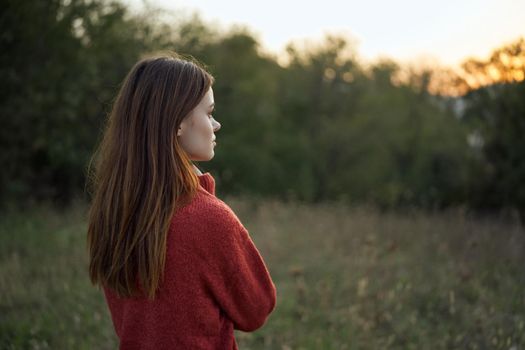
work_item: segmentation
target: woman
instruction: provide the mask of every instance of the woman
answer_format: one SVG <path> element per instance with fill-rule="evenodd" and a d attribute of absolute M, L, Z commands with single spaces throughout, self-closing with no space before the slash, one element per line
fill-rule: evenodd
<path fill-rule="evenodd" d="M 209 172 L 202 174 L 192 162 L 210 160 L 214 157 L 215 133 L 221 126 L 213 117 L 214 99 L 212 86 L 214 79 L 198 62 L 172 54 L 143 59 L 134 66 L 125 79 L 111 111 L 102 141 L 94 157 L 95 167 L 90 177 L 93 195 L 88 226 L 89 275 L 93 284 L 102 286 L 121 349 L 237 349 L 233 329 L 249 332 L 261 327 L 276 305 L 276 289 L 265 264 L 246 229 L 228 205 L 215 196 L 215 180 Z"/>

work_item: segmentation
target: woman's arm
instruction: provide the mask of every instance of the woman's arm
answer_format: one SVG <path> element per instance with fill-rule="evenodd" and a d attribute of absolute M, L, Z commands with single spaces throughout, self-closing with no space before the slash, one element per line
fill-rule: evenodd
<path fill-rule="evenodd" d="M 203 273 L 206 285 L 219 306 L 233 322 L 235 329 L 248 332 L 253 331 L 261 327 L 275 307 L 276 301 L 276 288 L 261 255 L 254 244 L 248 232 L 230 208 L 225 204 L 214 213 L 216 220 L 210 220 L 215 222 L 214 227 L 209 227 L 209 239 L 205 245 L 206 269 Z"/>

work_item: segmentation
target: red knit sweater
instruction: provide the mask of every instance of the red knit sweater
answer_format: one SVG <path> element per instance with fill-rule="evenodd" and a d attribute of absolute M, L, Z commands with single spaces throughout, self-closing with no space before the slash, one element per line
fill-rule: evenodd
<path fill-rule="evenodd" d="M 116 333 L 120 341 L 120 349 L 171 349 L 200 349 L 204 350 L 219 349 L 237 349 L 233 329 L 250 332 L 263 326 L 276 305 L 276 289 L 266 266 L 246 229 L 228 205 L 215 196 L 215 181 L 209 172 L 199 176 L 200 185 L 196 196 L 189 204 L 179 209 L 173 217 L 167 239 L 167 252 L 164 279 L 160 286 L 155 300 L 150 301 L 145 298 L 118 298 L 111 289 L 104 288 L 104 293 Z"/>

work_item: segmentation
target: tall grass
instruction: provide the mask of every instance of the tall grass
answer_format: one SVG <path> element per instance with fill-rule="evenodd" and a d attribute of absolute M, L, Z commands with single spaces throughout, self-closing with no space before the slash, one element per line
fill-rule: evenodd
<path fill-rule="evenodd" d="M 499 217 L 472 217 L 461 209 L 434 213 L 418 211 L 382 212 L 366 207 L 348 207 L 337 204 L 308 205 L 227 197 L 227 201 L 247 228 L 266 261 L 277 287 L 277 306 L 264 327 L 253 333 L 235 332 L 240 349 L 521 349 L 525 346 L 525 233 L 515 220 Z M 0 349 L 115 349 L 118 345 L 101 291 L 91 286 L 87 277 L 85 205 L 78 204 L 63 213 L 41 206 L 25 213 L 10 212 L 2 214 L 0 222 Z"/>

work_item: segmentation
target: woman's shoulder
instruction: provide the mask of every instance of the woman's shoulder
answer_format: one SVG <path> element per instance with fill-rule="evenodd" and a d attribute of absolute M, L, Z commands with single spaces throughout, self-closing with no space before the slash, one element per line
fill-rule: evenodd
<path fill-rule="evenodd" d="M 228 251 L 246 239 L 247 233 L 246 229 L 229 205 L 222 200 L 216 197 L 203 193 L 197 195 L 192 203 L 184 210 L 176 214 L 172 220 L 170 229 L 173 235 L 173 239 L 177 240 L 178 244 L 192 250 L 199 256 L 209 256 L 214 251 L 218 254 L 223 251 Z"/>
<path fill-rule="evenodd" d="M 229 205 L 221 199 L 201 188 L 199 188 L 193 200 L 186 206 L 176 213 L 174 221 L 180 223 L 185 222 L 189 224 L 205 228 L 222 228 L 220 227 L 230 228 L 242 225 L 238 217 Z"/>

